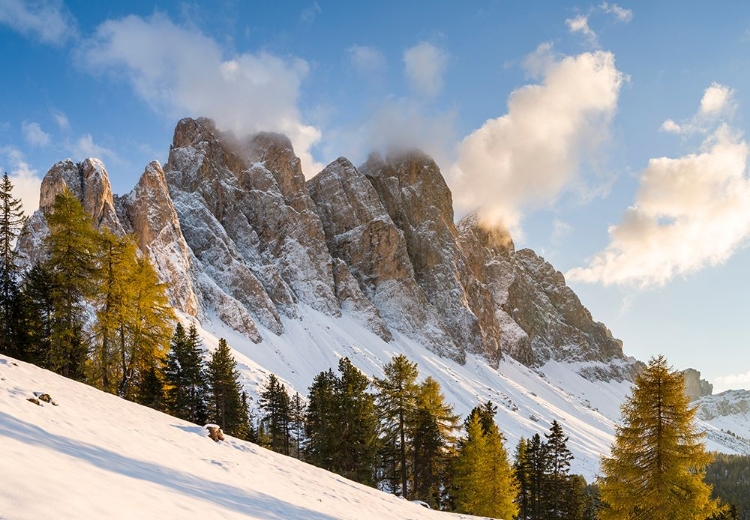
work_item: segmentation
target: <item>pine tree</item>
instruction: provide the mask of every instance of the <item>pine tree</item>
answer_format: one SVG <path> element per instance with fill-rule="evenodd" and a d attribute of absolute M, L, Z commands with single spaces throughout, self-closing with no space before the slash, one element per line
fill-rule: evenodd
<path fill-rule="evenodd" d="M 303 400 L 299 393 L 295 393 L 290 402 L 290 432 L 292 436 L 293 445 L 292 456 L 301 460 L 302 449 L 305 439 L 305 416 L 306 408 Z"/>
<path fill-rule="evenodd" d="M 515 451 L 513 469 L 515 479 L 518 485 L 518 492 L 515 501 L 519 509 L 518 520 L 528 520 L 532 518 L 532 497 L 531 474 L 531 464 L 530 457 L 527 450 L 529 444 L 527 440 L 521 437 Z"/>
<path fill-rule="evenodd" d="M 50 339 L 50 368 L 68 378 L 85 380 L 85 368 L 88 357 L 88 346 L 84 337 L 84 316 L 86 299 L 90 297 L 95 289 L 96 261 L 95 231 L 89 217 L 84 210 L 80 202 L 68 189 L 56 196 L 52 213 L 46 216 L 50 232 L 46 242 L 49 253 L 47 269 L 51 276 L 51 290 L 53 313 L 52 329 Z"/>
<path fill-rule="evenodd" d="M 52 331 L 54 319 L 54 306 L 52 286 L 52 275 L 44 263 L 34 265 L 26 274 L 22 285 L 23 289 L 21 295 L 21 315 L 22 333 L 18 337 L 23 360 L 36 364 L 44 369 L 52 369 L 51 350 Z"/>
<path fill-rule="evenodd" d="M 459 417 L 453 413 L 452 406 L 446 403 L 438 382 L 429 376 L 418 388 L 417 405 L 413 428 L 413 494 L 415 498 L 427 502 L 434 508 L 441 508 L 441 497 L 447 477 L 449 459 L 452 455 L 451 448 L 455 441 L 455 431 L 458 427 Z"/>
<path fill-rule="evenodd" d="M 650 360 L 647 367 L 637 378 L 631 395 L 622 408 L 623 424 L 617 426 L 611 456 L 602 459 L 603 476 L 600 482 L 601 499 L 605 505 L 600 514 L 604 520 L 646 518 L 654 520 L 680 519 L 691 520 L 704 520 L 719 511 L 718 502 L 711 499 L 711 487 L 703 482 L 706 466 L 712 460 L 702 441 L 705 434 L 697 431 L 694 421 L 696 408 L 690 408 L 681 374 L 671 369 L 662 355 Z"/>
<path fill-rule="evenodd" d="M 274 374 L 270 374 L 268 381 L 259 394 L 259 406 L 266 414 L 261 418 L 265 431 L 269 438 L 269 446 L 271 450 L 289 456 L 291 446 L 290 425 L 290 399 L 285 387 Z"/>
<path fill-rule="evenodd" d="M 535 520 L 545 520 L 546 511 L 548 502 L 549 490 L 547 486 L 548 476 L 550 472 L 550 460 L 547 445 L 541 439 L 540 434 L 535 434 L 527 441 L 526 452 L 527 467 L 529 472 L 528 476 L 530 509 L 528 518 Z"/>
<path fill-rule="evenodd" d="M 209 404 L 209 421 L 219 425 L 224 432 L 237 437 L 242 434 L 247 425 L 247 414 L 242 405 L 242 387 L 239 379 L 240 375 L 236 367 L 236 363 L 224 338 L 220 338 L 218 347 L 211 355 L 207 368 L 207 378 L 210 391 Z"/>
<path fill-rule="evenodd" d="M 182 325 L 178 323 L 171 344 L 171 348 L 167 357 L 167 365 L 165 370 L 167 406 L 168 413 L 179 418 L 199 424 L 205 423 L 207 416 L 207 386 L 201 348 L 201 343 L 194 325 L 190 327 L 189 332 L 186 334 Z"/>
<path fill-rule="evenodd" d="M 410 361 L 402 354 L 392 358 L 384 367 L 385 379 L 375 378 L 374 383 L 378 392 L 376 398 L 380 416 L 384 423 L 384 429 L 386 433 L 386 447 L 393 451 L 392 455 L 385 455 L 393 458 L 395 474 L 389 476 L 392 480 L 391 485 L 394 493 L 399 493 L 406 498 L 411 496 L 408 492 L 408 479 L 409 475 L 408 460 L 408 448 L 409 442 L 408 428 L 416 411 L 416 399 L 418 388 L 416 381 L 418 376 L 417 364 Z"/>
<path fill-rule="evenodd" d="M 18 357 L 22 357 L 18 336 L 22 333 L 19 279 L 20 275 L 17 260 L 18 253 L 14 249 L 15 243 L 26 220 L 20 200 L 13 197 L 13 185 L 5 172 L 0 185 L 0 353 L 10 354 Z"/>
<path fill-rule="evenodd" d="M 136 401 L 140 404 L 154 409 L 159 411 L 163 411 L 165 406 L 164 399 L 164 384 L 160 374 L 161 370 L 156 366 L 151 366 L 144 374 L 140 381 Z"/>

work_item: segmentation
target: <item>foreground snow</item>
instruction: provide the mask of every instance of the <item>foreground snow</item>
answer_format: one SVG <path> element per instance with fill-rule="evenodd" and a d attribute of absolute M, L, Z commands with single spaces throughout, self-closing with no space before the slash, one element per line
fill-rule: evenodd
<path fill-rule="evenodd" d="M 218 444 L 208 439 L 203 428 L 128 402 L 22 362 L 0 355 L 0 517 L 11 519 L 68 518 L 253 518 L 293 520 L 474 518 L 427 510 L 417 505 L 248 443 L 230 438 Z M 27 401 L 35 392 L 49 393 L 58 406 L 43 403 L 41 407 Z"/>

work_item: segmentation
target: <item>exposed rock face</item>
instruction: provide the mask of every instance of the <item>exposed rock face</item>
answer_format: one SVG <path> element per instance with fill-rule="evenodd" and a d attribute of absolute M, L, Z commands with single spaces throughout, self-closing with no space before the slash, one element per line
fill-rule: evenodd
<path fill-rule="evenodd" d="M 360 169 L 372 183 L 388 213 L 397 227 L 403 232 L 416 280 L 430 303 L 436 310 L 453 338 L 457 349 L 484 355 L 491 363 L 497 363 L 501 355 L 498 343 L 499 328 L 493 312 L 491 300 L 484 287 L 470 274 L 457 241 L 458 235 L 453 219 L 452 196 L 435 162 L 420 152 L 412 152 L 384 159 L 373 154 Z"/>
<path fill-rule="evenodd" d="M 199 295 L 194 284 L 197 275 L 192 253 L 187 245 L 183 236 L 180 223 L 169 195 L 163 170 L 157 161 L 153 161 L 146 168 L 135 188 L 127 195 L 117 200 L 117 205 L 121 223 L 126 232 L 135 233 L 140 250 L 148 255 L 161 279 L 169 288 L 170 304 L 187 315 L 197 316 L 202 306 Z"/>
<path fill-rule="evenodd" d="M 169 289 L 171 304 L 184 313 L 202 319 L 213 315 L 255 342 L 263 341 L 263 330 L 283 335 L 285 318 L 299 318 L 302 304 L 334 318 L 345 314 L 387 342 L 410 338 L 440 355 L 463 363 L 467 353 L 483 355 L 495 367 L 504 353 L 529 366 L 539 366 L 551 360 L 581 362 L 581 374 L 591 378 L 631 378 L 640 365 L 622 355 L 622 344 L 584 308 L 559 272 L 529 249 L 516 251 L 508 234 L 483 226 L 471 215 L 455 226 L 451 194 L 434 160 L 417 151 L 382 158 L 374 155 L 358 169 L 343 157 L 335 160 L 307 184 L 288 138 L 266 132 L 241 140 L 218 131 L 209 119 L 184 119 L 177 124 L 167 167 L 151 162 L 130 195 L 113 197 L 104 164 L 93 158 L 78 164 L 68 160 L 54 164 L 42 183 L 40 210 L 31 217 L 18 244 L 28 266 L 44 257 L 44 238 L 48 233 L 44 214 L 53 207 L 55 195 L 68 187 L 82 202 L 98 227 L 136 235 L 140 250 L 149 257 Z M 698 392 L 705 392 L 698 375 Z"/>
<path fill-rule="evenodd" d="M 369 181 L 346 158 L 339 158 L 308 182 L 308 188 L 324 226 L 326 242 L 332 257 L 345 262 L 363 292 L 377 308 L 380 314 L 393 329 L 421 342 L 437 353 L 462 360 L 463 355 L 415 281 L 403 234 L 394 224 Z"/>
<path fill-rule="evenodd" d="M 682 371 L 685 387 L 685 392 L 689 399 L 693 401 L 705 396 L 711 396 L 713 392 L 713 385 L 705 380 L 700 378 L 701 373 L 693 368 L 689 368 Z"/>

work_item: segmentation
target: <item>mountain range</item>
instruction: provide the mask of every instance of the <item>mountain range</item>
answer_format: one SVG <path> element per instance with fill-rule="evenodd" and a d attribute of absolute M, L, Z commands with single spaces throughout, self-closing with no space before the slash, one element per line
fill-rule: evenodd
<path fill-rule="evenodd" d="M 307 181 L 289 140 L 281 134 L 262 133 L 243 138 L 219 130 L 210 119 L 179 120 L 166 164 L 150 163 L 129 195 L 113 195 L 104 163 L 91 157 L 78 164 L 69 159 L 54 164 L 42 181 L 39 210 L 31 216 L 17 246 L 28 266 L 44 257 L 45 216 L 51 209 L 56 195 L 67 187 L 80 199 L 97 227 L 135 235 L 141 252 L 148 256 L 168 289 L 170 302 L 183 320 L 197 323 L 208 350 L 223 336 L 234 349 L 246 388 L 253 397 L 270 372 L 304 396 L 314 375 L 335 365 L 339 357 L 346 356 L 368 375 L 382 375 L 382 368 L 392 355 L 403 353 L 419 364 L 420 374 L 435 377 L 458 413 L 465 414 L 478 403 L 490 399 L 501 406 L 497 421 L 509 442 L 548 430 L 552 420 L 562 421 L 576 459 L 574 470 L 591 479 L 598 469 L 599 456 L 608 450 L 621 405 L 642 363 L 624 354 L 622 344 L 604 324 L 595 321 L 558 270 L 530 249 L 516 250 L 509 233 L 485 224 L 476 213 L 455 222 L 451 193 L 435 161 L 418 150 L 372 155 L 359 167 L 341 156 Z M 703 426 L 709 431 L 709 448 L 750 454 L 749 396 L 737 392 L 713 397 L 698 376 L 696 399 L 706 401 Z"/>

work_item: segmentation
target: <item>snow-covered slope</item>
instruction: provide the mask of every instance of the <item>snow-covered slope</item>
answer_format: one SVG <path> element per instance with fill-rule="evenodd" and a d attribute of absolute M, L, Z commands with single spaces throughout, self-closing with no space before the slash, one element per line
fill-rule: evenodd
<path fill-rule="evenodd" d="M 0 518 L 16 520 L 50 518 L 88 519 L 95 518 L 156 518 L 207 519 L 252 518 L 289 520 L 474 518 L 431 511 L 396 497 L 350 481 L 336 475 L 228 436 L 224 442 L 215 443 L 207 437 L 204 428 L 167 416 L 11 358 L 0 357 Z M 43 403 L 40 407 L 26 400 L 37 392 L 48 393 L 57 405 Z"/>

